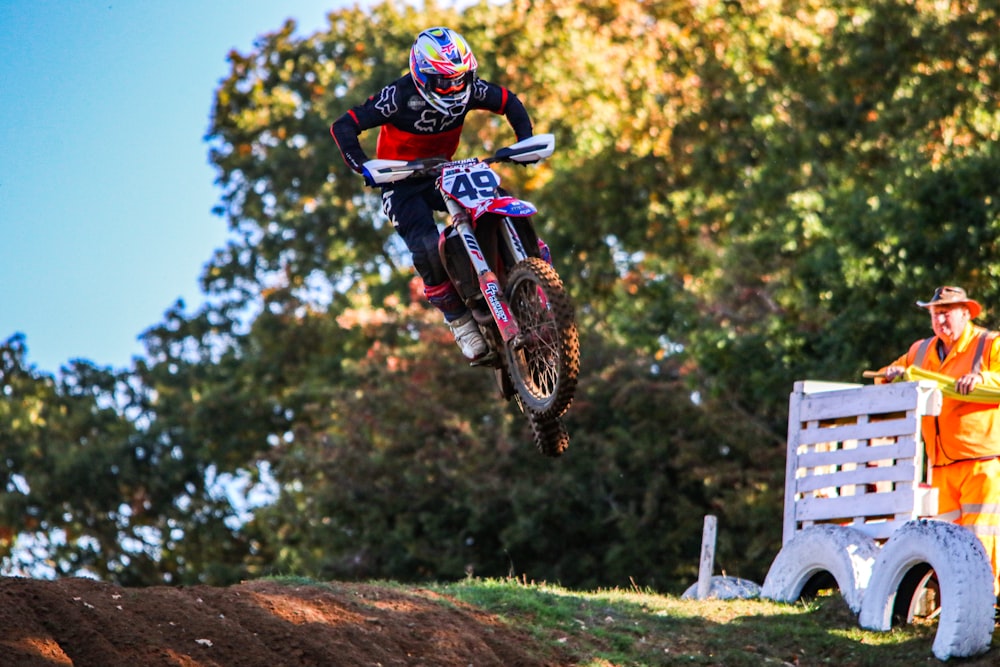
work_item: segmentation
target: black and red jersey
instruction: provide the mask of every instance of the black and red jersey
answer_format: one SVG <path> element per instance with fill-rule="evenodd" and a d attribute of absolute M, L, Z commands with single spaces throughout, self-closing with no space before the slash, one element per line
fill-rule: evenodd
<path fill-rule="evenodd" d="M 532 136 L 532 125 L 526 109 L 516 96 L 504 87 L 479 79 L 474 82 L 470 100 L 460 114 L 447 115 L 431 107 L 417 90 L 411 76 L 407 74 L 384 88 L 365 102 L 350 109 L 332 124 L 331 132 L 346 162 L 351 168 L 360 173 L 364 162 L 368 160 L 358 138 L 361 132 L 376 127 L 381 127 L 377 143 L 376 158 L 383 159 L 410 160 L 432 157 L 452 158 L 458 146 L 465 117 L 472 109 L 481 109 L 505 115 L 519 141 Z"/>

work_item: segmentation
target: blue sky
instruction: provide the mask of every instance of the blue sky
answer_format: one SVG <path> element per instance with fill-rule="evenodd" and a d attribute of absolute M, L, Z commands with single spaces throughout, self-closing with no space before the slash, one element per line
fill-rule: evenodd
<path fill-rule="evenodd" d="M 80 358 L 117 369 L 130 367 L 132 357 L 144 352 L 137 336 L 163 319 L 164 312 L 180 297 L 191 312 L 204 300 L 197 281 L 205 264 L 226 239 L 225 220 L 210 213 L 220 197 L 205 140 L 215 87 L 228 72 L 227 53 L 234 48 L 246 54 L 258 35 L 279 29 L 286 18 L 295 18 L 303 36 L 326 27 L 328 11 L 355 3 L 333 0 L 0 0 L 0 342 L 19 331 L 27 337 L 27 363 L 52 374 L 72 359 Z"/>

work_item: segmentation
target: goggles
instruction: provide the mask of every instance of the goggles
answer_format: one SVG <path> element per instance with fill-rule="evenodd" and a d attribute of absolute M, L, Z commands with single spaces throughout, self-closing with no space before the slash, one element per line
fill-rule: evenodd
<path fill-rule="evenodd" d="M 463 92 L 467 86 L 474 81 L 475 74 L 472 70 L 450 76 L 438 74 L 426 74 L 426 88 L 434 93 L 442 95 L 449 95 Z"/>

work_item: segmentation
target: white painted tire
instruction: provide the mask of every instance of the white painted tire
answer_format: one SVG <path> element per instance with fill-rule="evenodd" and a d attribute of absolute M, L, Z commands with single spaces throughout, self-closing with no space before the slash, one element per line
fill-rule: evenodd
<path fill-rule="evenodd" d="M 751 581 L 734 577 L 716 575 L 710 578 L 707 599 L 729 600 L 734 599 L 754 599 L 760 597 L 761 586 Z M 698 582 L 694 582 L 682 595 L 682 599 L 691 600 L 697 599 Z"/>
<path fill-rule="evenodd" d="M 862 598 L 870 576 L 872 566 L 880 550 L 872 538 L 858 530 L 842 526 L 821 524 L 804 528 L 782 547 L 771 565 L 762 588 L 761 597 L 781 602 L 795 602 L 802 597 L 804 588 L 815 575 L 825 572 L 833 576 L 846 603 L 856 615 L 861 608 Z"/>
<path fill-rule="evenodd" d="M 972 657 L 986 652 L 990 647 L 994 624 L 994 596 L 992 568 L 982 544 L 969 529 L 955 524 L 933 520 L 914 520 L 906 523 L 893 533 L 883 547 L 874 565 L 859 617 L 859 626 L 870 630 L 887 631 L 891 629 L 897 593 L 906 574 L 915 567 L 928 564 L 937 576 L 940 592 L 940 615 L 932 651 L 939 660 L 945 661 L 952 657 Z"/>

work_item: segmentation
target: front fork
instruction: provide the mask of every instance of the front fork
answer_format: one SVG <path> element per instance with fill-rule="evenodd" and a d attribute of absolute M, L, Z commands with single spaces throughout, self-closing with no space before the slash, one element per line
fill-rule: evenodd
<path fill-rule="evenodd" d="M 458 233 L 478 278 L 480 289 L 504 342 L 509 343 L 519 335 L 519 328 L 504 297 L 502 288 L 496 275 L 486 260 L 475 236 L 469 213 L 456 202 L 445 196 L 445 202 L 451 216 L 452 224 Z M 508 219 L 505 224 L 510 224 Z"/>

